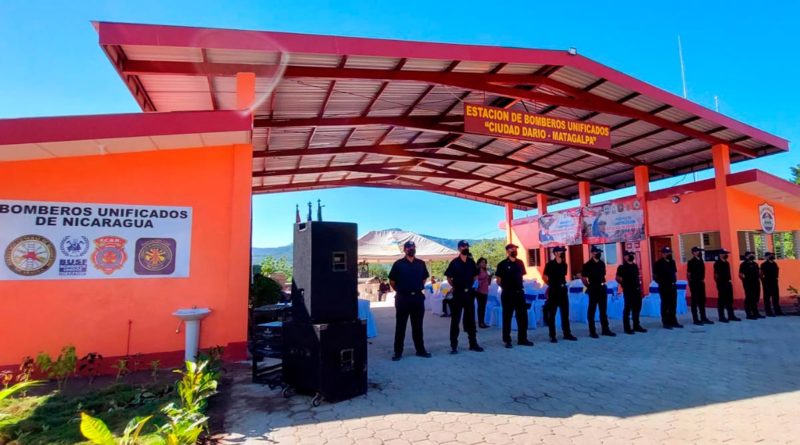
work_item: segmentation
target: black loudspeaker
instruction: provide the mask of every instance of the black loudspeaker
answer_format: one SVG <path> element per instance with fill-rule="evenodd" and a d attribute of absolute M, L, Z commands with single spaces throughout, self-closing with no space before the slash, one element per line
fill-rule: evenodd
<path fill-rule="evenodd" d="M 318 323 L 356 320 L 358 315 L 357 260 L 357 225 L 353 223 L 323 222 L 308 222 L 295 224 L 294 241 L 292 298 L 292 314 L 295 321 Z"/>
<path fill-rule="evenodd" d="M 366 323 L 363 319 L 354 321 L 323 324 L 315 324 L 291 322 L 285 322 L 283 326 L 283 381 L 295 391 L 305 394 L 316 394 L 330 402 L 337 402 L 365 394 L 367 390 L 367 354 Z"/>

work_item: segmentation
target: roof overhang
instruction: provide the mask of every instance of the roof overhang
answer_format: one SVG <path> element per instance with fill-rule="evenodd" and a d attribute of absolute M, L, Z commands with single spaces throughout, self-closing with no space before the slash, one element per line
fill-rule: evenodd
<path fill-rule="evenodd" d="M 711 167 L 711 145 L 729 144 L 734 162 L 788 150 L 787 141 L 633 78 L 580 55 L 559 51 L 250 31 L 113 23 L 96 23 L 100 45 L 144 111 L 218 110 L 236 107 L 236 73 L 255 72 L 258 101 L 255 107 L 253 193 L 265 193 L 347 186 L 385 187 L 418 189 L 521 208 L 535 207 L 537 193 L 548 194 L 552 203 L 577 198 L 579 181 L 587 181 L 593 191 L 607 191 L 633 185 L 633 166 L 647 165 L 653 180 Z M 611 150 L 483 136 L 464 132 L 463 102 L 480 103 L 508 109 L 605 125 L 612 129 Z"/>
<path fill-rule="evenodd" d="M 727 185 L 732 188 L 743 191 L 749 194 L 762 198 L 766 201 L 775 204 L 780 204 L 795 209 L 800 209 L 800 185 L 795 184 L 760 170 L 750 170 L 730 175 L 727 178 Z"/>
<path fill-rule="evenodd" d="M 99 155 L 143 151 L 203 147 L 250 143 L 252 123 L 248 113 L 236 111 L 148 113 L 10 119 L 0 120 L 0 161 L 17 161 L 63 157 Z"/>

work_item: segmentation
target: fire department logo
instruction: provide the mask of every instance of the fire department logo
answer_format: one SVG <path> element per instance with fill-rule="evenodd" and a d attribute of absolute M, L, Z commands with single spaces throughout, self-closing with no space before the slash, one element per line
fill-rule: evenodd
<path fill-rule="evenodd" d="M 127 260 L 127 255 L 125 251 L 126 240 L 122 238 L 113 236 L 105 236 L 94 240 L 96 248 L 91 256 L 91 260 L 95 267 L 107 275 L 111 275 L 116 271 L 122 268 Z"/>
<path fill-rule="evenodd" d="M 762 229 L 766 234 L 770 234 L 774 232 L 775 228 L 775 214 L 774 207 L 766 203 L 764 203 L 759 206 L 759 211 L 760 221 Z"/>
<path fill-rule="evenodd" d="M 136 262 L 134 266 L 134 270 L 137 275 L 168 275 L 173 273 L 175 269 L 175 263 L 176 241 L 170 238 L 142 238 L 137 240 L 136 245 Z"/>
<path fill-rule="evenodd" d="M 8 268 L 16 274 L 24 276 L 32 276 L 41 274 L 45 272 L 54 264 L 56 256 L 56 249 L 53 243 L 47 238 L 37 235 L 24 235 L 13 240 L 7 247 L 5 253 L 5 261 Z"/>

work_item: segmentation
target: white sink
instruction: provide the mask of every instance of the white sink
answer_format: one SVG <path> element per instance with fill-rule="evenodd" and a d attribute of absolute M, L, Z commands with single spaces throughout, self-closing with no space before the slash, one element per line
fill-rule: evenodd
<path fill-rule="evenodd" d="M 208 308 L 193 308 L 189 309 L 180 309 L 172 314 L 184 321 L 193 321 L 200 320 L 210 314 L 211 310 Z"/>
<path fill-rule="evenodd" d="M 200 321 L 211 313 L 211 309 L 207 308 L 185 308 L 176 311 L 172 314 L 185 322 L 185 361 L 195 362 L 199 345 Z"/>

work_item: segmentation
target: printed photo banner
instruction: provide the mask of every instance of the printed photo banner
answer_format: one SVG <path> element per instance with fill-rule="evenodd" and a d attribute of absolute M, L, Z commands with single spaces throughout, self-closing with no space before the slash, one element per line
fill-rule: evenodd
<path fill-rule="evenodd" d="M 0 264 L 0 280 L 51 280 L 188 277 L 191 246 L 192 207 L 179 207 L 0 200 L 0 250 L 3 254 L 3 260 Z"/>
<path fill-rule="evenodd" d="M 539 237 L 540 245 L 544 247 L 552 247 L 560 245 L 574 245 L 582 243 L 581 232 L 581 213 L 579 208 L 545 214 L 539 217 Z"/>
<path fill-rule="evenodd" d="M 589 244 L 599 244 L 640 241 L 645 239 L 644 226 L 644 215 L 640 200 L 636 198 L 627 198 L 600 205 L 585 207 L 582 211 L 583 241 Z"/>

